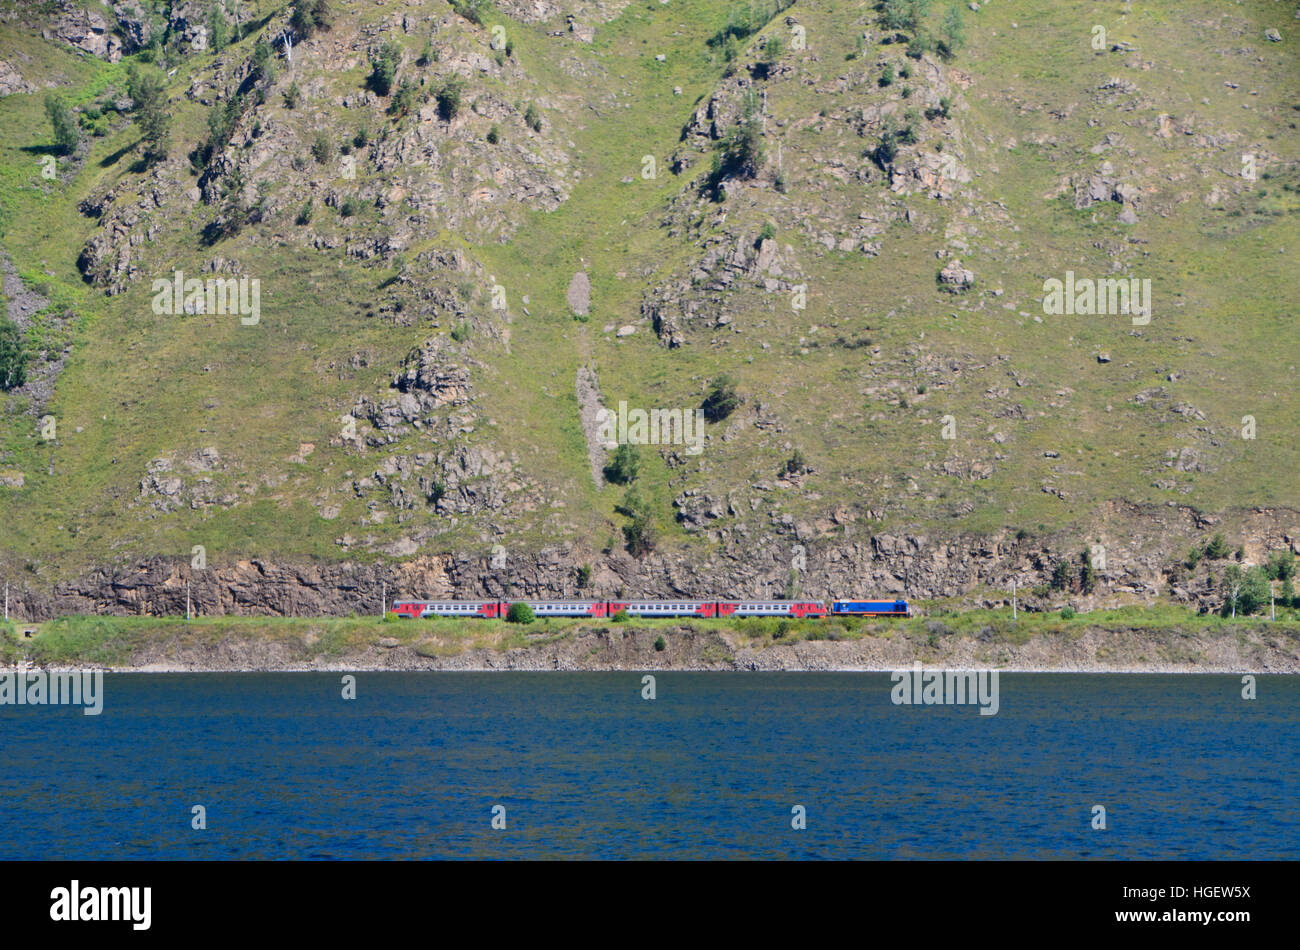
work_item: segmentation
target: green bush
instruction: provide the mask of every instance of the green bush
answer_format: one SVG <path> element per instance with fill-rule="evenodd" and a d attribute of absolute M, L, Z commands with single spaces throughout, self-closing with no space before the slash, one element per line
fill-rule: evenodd
<path fill-rule="evenodd" d="M 1076 611 L 1072 606 L 1068 605 L 1062 607 L 1060 613 L 1063 620 L 1070 620 L 1076 617 Z"/>
<path fill-rule="evenodd" d="M 484 15 L 488 9 L 488 0 L 449 0 L 452 10 L 466 20 L 477 25 L 482 25 Z"/>
<path fill-rule="evenodd" d="M 26 368 L 28 356 L 25 340 L 19 328 L 6 317 L 0 316 L 0 389 L 8 391 L 22 386 L 26 380 Z"/>
<path fill-rule="evenodd" d="M 486 140 L 491 144 L 497 144 L 500 140 L 500 135 L 499 126 L 493 124 L 486 135 Z"/>
<path fill-rule="evenodd" d="M 506 618 L 507 622 L 524 624 L 528 624 L 534 622 L 536 618 L 535 614 L 532 608 L 526 603 L 519 602 L 511 604 L 508 610 Z"/>
<path fill-rule="evenodd" d="M 540 114 L 535 105 L 530 103 L 524 113 L 524 122 L 536 132 L 540 132 L 542 127 L 542 122 Z"/>
<path fill-rule="evenodd" d="M 1229 548 L 1222 533 L 1216 533 L 1207 545 L 1205 549 L 1205 555 L 1212 560 L 1221 560 L 1227 558 L 1229 553 Z"/>
<path fill-rule="evenodd" d="M 663 636 L 661 635 L 654 641 L 654 649 L 658 652 L 662 652 L 666 647 L 666 642 Z"/>
<path fill-rule="evenodd" d="M 612 460 L 603 468 L 604 477 L 610 482 L 618 484 L 630 484 L 639 474 L 640 459 L 635 447 L 627 443 L 618 445 Z"/>
<path fill-rule="evenodd" d="M 591 581 L 593 573 L 593 568 L 589 565 L 583 565 L 578 568 L 577 575 L 577 584 L 580 590 L 587 588 Z"/>
<path fill-rule="evenodd" d="M 402 618 L 395 612 L 390 610 L 385 613 L 381 622 L 386 623 L 391 623 L 399 621 Z"/>
<path fill-rule="evenodd" d="M 471 327 L 467 321 L 463 321 L 449 333 L 453 340 L 459 343 L 465 342 L 471 336 Z"/>
<path fill-rule="evenodd" d="M 314 211 L 314 205 L 313 200 L 310 196 L 300 209 L 295 222 L 299 225 L 306 225 L 310 223 L 313 217 Z"/>
<path fill-rule="evenodd" d="M 741 403 L 741 399 L 736 391 L 735 384 L 730 376 L 723 374 L 715 378 L 712 382 L 701 407 L 707 420 L 711 422 L 721 421 L 731 414 Z"/>
<path fill-rule="evenodd" d="M 611 617 L 611 621 L 614 623 L 626 623 L 630 621 L 630 616 L 626 608 L 619 608 Z"/>

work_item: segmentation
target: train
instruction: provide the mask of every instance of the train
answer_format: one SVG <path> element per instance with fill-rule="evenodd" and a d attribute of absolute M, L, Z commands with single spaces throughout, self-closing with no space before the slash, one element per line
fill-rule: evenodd
<path fill-rule="evenodd" d="M 571 601 L 440 601 L 406 600 L 395 601 L 390 609 L 400 617 L 416 619 L 437 616 L 459 616 L 498 619 L 505 617 L 512 603 L 522 603 L 530 607 L 536 617 L 610 618 L 622 611 L 631 617 L 689 617 L 710 618 L 774 616 L 800 618 L 820 618 L 842 616 L 911 617 L 910 607 L 905 599 L 881 601 L 859 600 L 835 600 L 830 602 L 798 600 L 763 601 L 698 601 L 682 600 Z"/>

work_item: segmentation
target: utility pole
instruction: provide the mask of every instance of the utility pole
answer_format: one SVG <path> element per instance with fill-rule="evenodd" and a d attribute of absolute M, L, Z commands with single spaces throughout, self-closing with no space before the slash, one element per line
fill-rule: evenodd
<path fill-rule="evenodd" d="M 4 619 L 7 623 L 9 619 L 9 598 L 8 596 L 9 592 L 9 586 L 7 580 L 4 589 Z"/>
<path fill-rule="evenodd" d="M 381 606 L 381 619 L 386 616 L 387 611 L 386 606 L 386 581 L 382 583 Z"/>
<path fill-rule="evenodd" d="M 1275 611 L 1275 601 L 1274 594 L 1270 591 L 1270 620 L 1276 620 Z"/>
<path fill-rule="evenodd" d="M 1013 578 L 1011 582 L 1013 605 L 1013 620 L 1017 620 L 1017 610 L 1016 587 L 1016 582 Z"/>
<path fill-rule="evenodd" d="M 188 578 L 186 581 L 186 620 L 188 623 L 191 619 L 191 607 L 190 584 Z"/>

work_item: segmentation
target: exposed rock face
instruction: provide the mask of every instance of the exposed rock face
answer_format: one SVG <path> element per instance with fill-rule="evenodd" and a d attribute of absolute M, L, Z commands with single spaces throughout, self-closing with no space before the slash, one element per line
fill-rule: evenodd
<path fill-rule="evenodd" d="M 204 614 L 337 615 L 378 609 L 382 583 L 391 595 L 443 599 L 509 599 L 513 597 L 780 597 L 789 594 L 819 598 L 900 595 L 915 599 L 955 598 L 972 607 L 1009 605 L 1011 581 L 1016 581 L 1021 609 L 1044 609 L 1064 597 L 1083 609 L 1122 602 L 1150 602 L 1165 594 L 1182 603 L 1217 608 L 1222 601 L 1205 562 L 1196 572 L 1177 567 L 1190 543 L 1205 543 L 1207 533 L 1220 527 L 1189 509 L 1138 510 L 1114 508 L 1090 537 L 1103 539 L 1105 564 L 1096 569 L 1097 587 L 1091 595 L 1080 588 L 1078 536 L 1032 541 L 1006 533 L 994 536 L 955 535 L 945 538 L 899 533 L 857 534 L 851 513 L 844 513 L 847 534 L 831 533 L 832 524 L 793 522 L 786 535 L 740 539 L 708 556 L 655 553 L 640 560 L 618 551 L 603 558 L 576 544 L 498 559 L 484 553 L 411 556 L 416 538 L 397 542 L 392 553 L 410 560 L 382 563 L 284 564 L 256 558 L 192 571 L 187 560 L 152 559 L 127 568 L 102 569 L 48 591 L 29 585 L 14 593 L 23 616 L 41 620 L 60 613 L 183 614 L 186 578 L 199 611 Z M 1248 558 L 1287 546 L 1300 554 L 1300 512 L 1259 510 L 1243 523 Z M 466 478 L 473 479 L 500 462 L 472 449 L 456 453 Z M 1063 561 L 1076 566 L 1068 591 L 1043 595 L 1056 565 Z M 427 459 L 397 459 L 380 468 L 396 475 L 412 472 Z M 577 568 L 586 563 L 594 568 L 590 588 L 577 588 Z M 792 549 L 807 558 L 803 569 L 792 571 Z"/>
<path fill-rule="evenodd" d="M 8 61 L 0 60 L 0 98 L 15 93 L 28 93 L 37 91 L 38 87 L 24 79 L 21 73 Z"/>
<path fill-rule="evenodd" d="M 122 41 L 113 31 L 112 25 L 106 17 L 92 8 L 87 8 L 70 0 L 60 0 L 58 11 L 50 24 L 42 30 L 43 38 L 55 42 L 66 43 L 82 53 L 104 59 L 109 62 L 117 62 L 122 56 Z"/>

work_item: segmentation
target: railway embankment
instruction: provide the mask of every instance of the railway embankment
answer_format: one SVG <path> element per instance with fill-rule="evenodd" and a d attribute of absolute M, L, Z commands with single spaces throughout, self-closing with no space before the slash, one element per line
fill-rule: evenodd
<path fill-rule="evenodd" d="M 736 621 L 633 620 L 625 623 L 555 620 L 524 625 L 472 619 L 385 621 L 375 618 L 255 618 L 63 617 L 38 625 L 8 626 L 0 637 L 0 665 L 154 672 L 302 671 L 605 671 L 614 670 L 857 671 L 902 669 L 918 661 L 926 666 L 1062 672 L 1300 672 L 1300 621 L 1293 619 L 1221 618 L 1166 608 L 1126 608 L 1062 618 L 1059 614 L 1022 614 L 1013 620 L 1008 611 L 976 611 L 894 621 L 804 621 L 761 618 Z"/>

